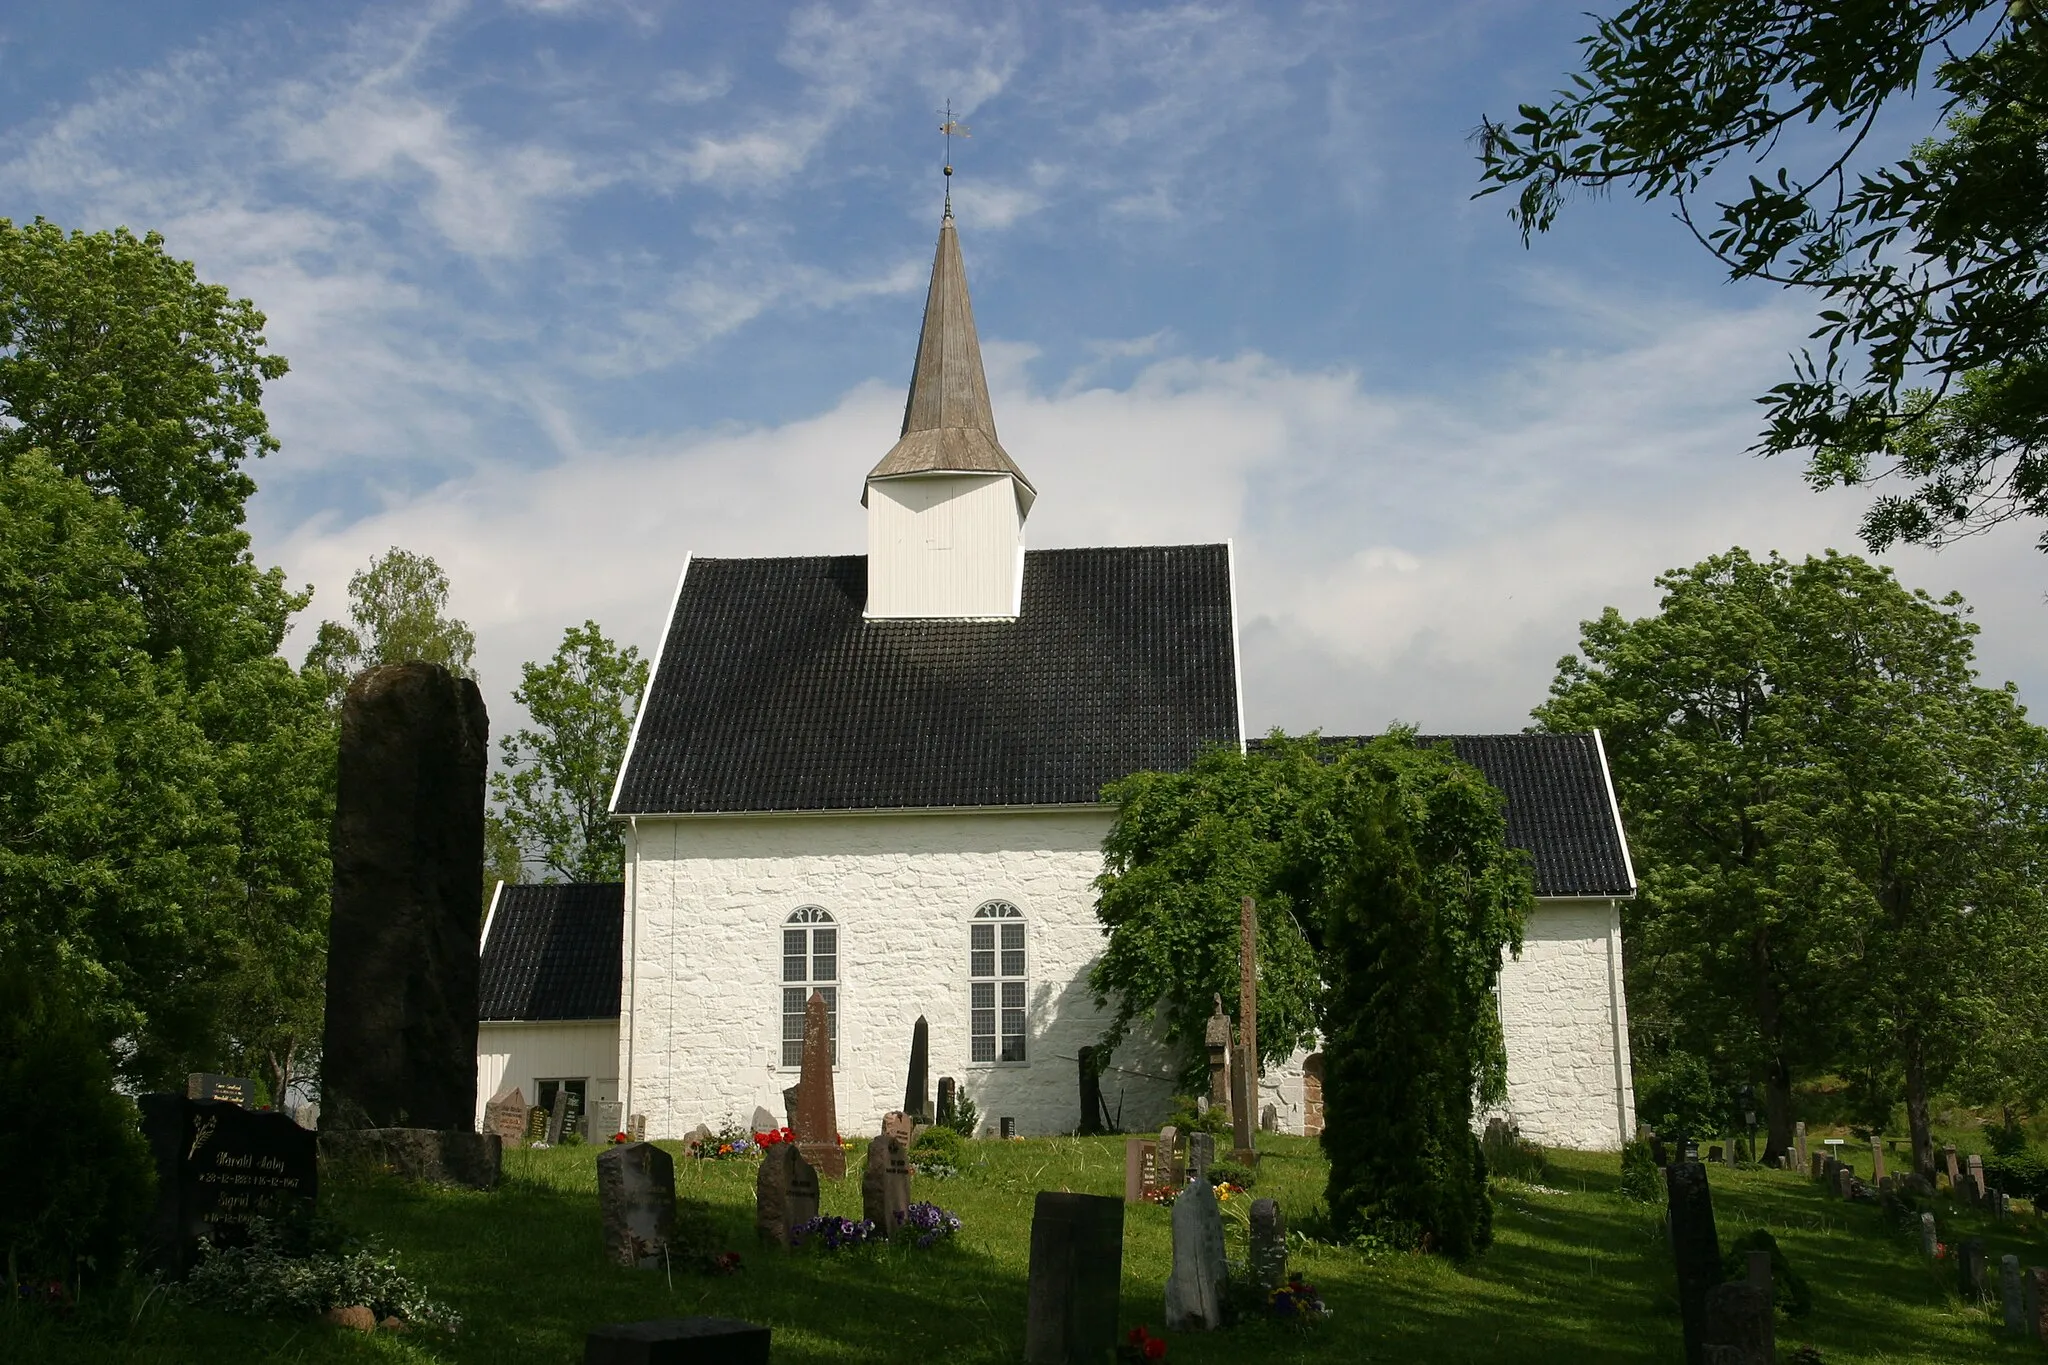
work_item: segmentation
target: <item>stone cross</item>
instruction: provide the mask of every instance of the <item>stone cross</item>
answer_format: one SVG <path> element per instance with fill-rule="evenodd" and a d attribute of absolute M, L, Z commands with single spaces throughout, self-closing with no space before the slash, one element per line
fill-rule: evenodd
<path fill-rule="evenodd" d="M 1873 1136 L 1872 1141 L 1873 1171 L 1873 1183 L 1882 1181 L 1887 1175 L 1885 1142 L 1881 1137 Z"/>
<path fill-rule="evenodd" d="M 1209 1167 L 1213 1161 L 1214 1149 L 1214 1138 L 1212 1134 L 1197 1130 L 1188 1134 L 1188 1183 L 1207 1183 Z"/>
<path fill-rule="evenodd" d="M 1921 1242 L 1923 1256 L 1931 1261 L 1936 1257 L 1939 1248 L 1935 1216 L 1932 1212 L 1922 1212 L 1920 1216 Z"/>
<path fill-rule="evenodd" d="M 1182 1151 L 1180 1134 L 1172 1124 L 1161 1127 L 1157 1143 L 1157 1160 L 1159 1180 L 1164 1185 L 1176 1188 L 1186 1183 L 1186 1163 Z"/>
<path fill-rule="evenodd" d="M 1721 1263 L 1710 1190 L 1705 1167 L 1697 1161 L 1681 1161 L 1666 1167 L 1670 1240 L 1676 1265 L 1686 1358 L 1690 1365 L 1704 1365 L 1707 1291 L 1720 1281 Z"/>
<path fill-rule="evenodd" d="M 910 1060 L 903 1111 L 920 1123 L 930 1123 L 932 1119 L 929 1083 L 929 1030 L 926 1018 L 920 1014 L 914 1023 Z"/>
<path fill-rule="evenodd" d="M 2028 1330 L 2023 1298 L 2021 1269 L 2017 1255 L 2005 1254 L 2000 1259 L 2000 1280 L 2004 1327 L 2008 1332 L 2019 1334 Z"/>
<path fill-rule="evenodd" d="M 1986 1252 L 1982 1237 L 1965 1238 L 1959 1247 L 1957 1259 L 1960 1295 L 1966 1303 L 1981 1303 L 1989 1295 L 1989 1276 Z"/>
<path fill-rule="evenodd" d="M 659 1147 L 642 1141 L 608 1148 L 597 1156 L 597 1182 L 606 1259 L 614 1265 L 647 1269 L 663 1268 L 674 1227 L 676 1205 L 673 1158 Z"/>
<path fill-rule="evenodd" d="M 1248 1262 L 1250 1277 L 1254 1285 L 1268 1295 L 1286 1284 L 1287 1247 L 1285 1223 L 1277 1202 L 1269 1197 L 1254 1200 L 1250 1211 L 1248 1241 Z"/>
<path fill-rule="evenodd" d="M 1130 1204 L 1144 1203 L 1146 1195 L 1157 1187 L 1157 1144 L 1138 1138 L 1128 1138 L 1126 1142 L 1125 1177 L 1125 1203 Z"/>
<path fill-rule="evenodd" d="M 1254 899 L 1245 895 L 1240 903 L 1240 1006 L 1238 1020 L 1237 1074 L 1232 1089 L 1234 1100 L 1233 1119 L 1234 1160 L 1248 1167 L 1256 1162 L 1255 1140 L 1259 1066 L 1257 1039 L 1256 974 L 1257 963 L 1256 914 Z"/>
<path fill-rule="evenodd" d="M 819 1185 L 817 1172 L 803 1157 L 794 1143 L 780 1143 L 768 1148 L 762 1159 L 756 1182 L 757 1213 L 756 1228 L 761 1239 L 786 1247 L 793 1246 L 792 1231 L 819 1214 Z"/>
<path fill-rule="evenodd" d="M 911 1173 L 905 1145 L 893 1136 L 886 1133 L 870 1141 L 862 1184 L 863 1216 L 886 1234 L 892 1234 L 903 1225 L 911 1202 Z"/>
<path fill-rule="evenodd" d="M 845 1154 L 841 1145 L 837 1121 L 829 1015 L 825 995 L 814 989 L 807 1003 L 803 1033 L 800 1077 L 795 1117 L 791 1125 L 804 1158 L 822 1175 L 838 1180 L 845 1175 Z"/>
<path fill-rule="evenodd" d="M 938 1081 L 937 1093 L 936 1122 L 942 1125 L 950 1124 L 955 1116 L 956 1081 L 951 1077 L 943 1077 Z"/>
<path fill-rule="evenodd" d="M 483 1131 L 487 1133 L 497 1132 L 505 1148 L 517 1148 L 524 1144 L 527 1128 L 527 1106 L 520 1088 L 513 1086 L 501 1090 L 486 1104 Z"/>
<path fill-rule="evenodd" d="M 1804 1121 L 1795 1122 L 1794 1139 L 1795 1168 L 1803 1170 L 1808 1168 L 1809 1160 L 1806 1125 Z"/>
<path fill-rule="evenodd" d="M 1025 1365 L 1060 1365 L 1105 1360 L 1117 1346 L 1122 1263 L 1124 1208 L 1114 1197 L 1043 1191 L 1036 1195 L 1031 1229 L 1024 1350 Z"/>
<path fill-rule="evenodd" d="M 476 683 L 429 662 L 370 667 L 350 683 L 340 710 L 323 1042 L 323 1130 L 404 1127 L 475 1132 L 480 918 L 476 899 L 483 868 L 485 789 L 490 756 L 486 710 Z"/>
<path fill-rule="evenodd" d="M 1229 1106 L 1231 1102 L 1230 1071 L 1231 1023 L 1222 1008 L 1220 994 L 1214 995 L 1215 1007 L 1205 1026 L 1205 1044 L 1208 1061 L 1209 1086 L 1208 1099 L 1211 1105 Z"/>
<path fill-rule="evenodd" d="M 1172 1210 L 1172 1268 L 1165 1290 L 1165 1324 L 1169 1331 L 1212 1330 L 1223 1326 L 1227 1266 L 1221 1212 L 1212 1187 L 1205 1180 L 1191 1183 L 1175 1201 Z"/>

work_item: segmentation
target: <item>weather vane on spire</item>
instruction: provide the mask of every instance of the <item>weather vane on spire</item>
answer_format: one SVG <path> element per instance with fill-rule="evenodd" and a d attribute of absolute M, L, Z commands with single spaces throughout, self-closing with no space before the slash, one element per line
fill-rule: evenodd
<path fill-rule="evenodd" d="M 954 172 L 951 162 L 951 138 L 957 135 L 964 138 L 970 136 L 969 128 L 955 120 L 949 99 L 942 113 L 943 121 L 939 128 L 945 139 L 945 159 L 942 172 L 946 178 L 945 215 L 951 217 L 950 197 L 950 179 Z"/>

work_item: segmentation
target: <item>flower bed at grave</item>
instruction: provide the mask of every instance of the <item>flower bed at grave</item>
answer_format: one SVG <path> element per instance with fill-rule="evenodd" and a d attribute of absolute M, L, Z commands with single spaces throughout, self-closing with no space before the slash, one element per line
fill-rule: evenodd
<path fill-rule="evenodd" d="M 791 1230 L 792 1243 L 799 1247 L 818 1237 L 824 1250 L 834 1252 L 851 1247 L 861 1246 L 884 1240 L 875 1223 L 864 1219 L 855 1220 L 833 1215 L 822 1215 L 806 1221 Z"/>
<path fill-rule="evenodd" d="M 918 1248 L 929 1248 L 957 1233 L 962 1226 L 961 1221 L 955 1214 L 927 1201 L 920 1201 L 909 1205 L 899 1232 L 907 1235 L 915 1233 L 914 1242 Z"/>
<path fill-rule="evenodd" d="M 1147 1362 L 1165 1359 L 1168 1346 L 1164 1338 L 1151 1336 L 1146 1326 L 1140 1325 L 1129 1332 L 1117 1351 L 1118 1365 L 1143 1365 Z"/>
<path fill-rule="evenodd" d="M 1307 1321 L 1327 1317 L 1330 1312 L 1315 1286 L 1304 1281 L 1300 1274 L 1292 1274 L 1285 1285 L 1273 1291 L 1268 1300 L 1268 1312 L 1275 1317 L 1290 1320 Z"/>

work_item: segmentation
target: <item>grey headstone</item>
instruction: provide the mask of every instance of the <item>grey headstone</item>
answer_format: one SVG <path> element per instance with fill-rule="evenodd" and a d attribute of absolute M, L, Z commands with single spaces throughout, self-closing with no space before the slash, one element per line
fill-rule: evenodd
<path fill-rule="evenodd" d="M 785 1103 L 785 1121 L 783 1125 L 794 1130 L 801 1084 L 788 1087 L 782 1092 Z"/>
<path fill-rule="evenodd" d="M 1186 1183 L 1186 1163 L 1182 1136 L 1174 1125 L 1163 1125 L 1160 1131 L 1157 1143 L 1157 1168 L 1159 1181 L 1164 1185 L 1177 1188 Z"/>
<path fill-rule="evenodd" d="M 1209 1168 L 1214 1159 L 1214 1135 L 1198 1130 L 1189 1133 L 1188 1179 L 1190 1183 L 1207 1183 Z"/>
<path fill-rule="evenodd" d="M 775 1115 L 764 1107 L 758 1105 L 752 1115 L 750 1132 L 761 1133 L 775 1131 L 781 1126 Z"/>
<path fill-rule="evenodd" d="M 1972 1201 L 1980 1204 L 1985 1202 L 1988 1189 L 1985 1170 L 1982 1157 L 1978 1154 L 1971 1154 L 1968 1159 L 1968 1165 L 1966 1177 L 1969 1188 L 1969 1196 Z"/>
<path fill-rule="evenodd" d="M 1931 1212 L 1921 1212 L 1920 1217 L 1921 1243 L 1923 1256 L 1931 1261 L 1937 1254 L 1939 1244 L 1937 1234 L 1935 1215 Z"/>
<path fill-rule="evenodd" d="M 566 1085 L 557 1085 L 546 1132 L 546 1142 L 551 1146 L 559 1145 L 569 1128 L 568 1114 L 572 1093 Z"/>
<path fill-rule="evenodd" d="M 700 1123 L 684 1135 L 683 1139 L 686 1149 L 694 1148 L 703 1153 L 714 1153 L 716 1145 L 716 1136 L 706 1124 Z"/>
<path fill-rule="evenodd" d="M 1982 1238 L 1972 1237 L 1963 1240 L 1958 1249 L 1957 1260 L 1960 1295 L 1966 1303 L 1981 1303 L 1989 1297 L 1989 1272 L 1986 1249 Z"/>
<path fill-rule="evenodd" d="M 439 1130 L 471 1129 L 476 1115 L 479 940 L 488 723 L 477 684 L 432 664 L 418 662 L 369 668 L 350 684 L 342 705 L 331 851 L 332 871 L 323 1056 L 323 1129 L 414 1127 Z"/>
<path fill-rule="evenodd" d="M 863 1216 L 886 1234 L 893 1234 L 903 1223 L 911 1201 L 911 1175 L 906 1145 L 895 1136 L 886 1133 L 870 1141 L 862 1184 Z"/>
<path fill-rule="evenodd" d="M 583 1365 L 767 1365 L 770 1359 L 771 1329 L 731 1318 L 700 1317 L 615 1324 L 593 1329 L 587 1334 Z"/>
<path fill-rule="evenodd" d="M 1176 1199 L 1172 1208 L 1172 1268 L 1165 1290 L 1165 1325 L 1169 1331 L 1210 1330 L 1222 1327 L 1227 1269 L 1221 1211 L 1212 1188 L 1205 1180 L 1191 1183 Z"/>
<path fill-rule="evenodd" d="M 1720 1255 L 1706 1168 L 1698 1161 L 1682 1161 L 1666 1167 L 1670 1238 L 1676 1267 L 1687 1361 L 1692 1365 L 1702 1365 L 1705 1336 L 1707 1291 L 1721 1281 Z"/>
<path fill-rule="evenodd" d="M 1873 1182 L 1882 1182 L 1888 1174 L 1886 1161 L 1887 1143 L 1882 1137 L 1873 1136 L 1872 1141 L 1873 1173 Z"/>
<path fill-rule="evenodd" d="M 1260 1120 L 1260 1130 L 1269 1133 L 1278 1132 L 1278 1115 L 1277 1106 L 1268 1103 L 1261 1111 Z"/>
<path fill-rule="evenodd" d="M 1743 1281 L 1723 1283 L 1707 1289 L 1704 1299 L 1704 1346 L 1719 1348 L 1718 1359 L 1726 1365 L 1776 1365 L 1770 1292 Z"/>
<path fill-rule="evenodd" d="M 1249 1218 L 1248 1243 L 1248 1269 L 1253 1284 L 1268 1295 L 1286 1284 L 1287 1247 L 1285 1223 L 1277 1202 L 1269 1198 L 1259 1198 L 1252 1203 Z"/>
<path fill-rule="evenodd" d="M 2000 1283 L 2004 1325 L 2009 1332 L 2018 1333 L 2024 1332 L 2027 1326 L 2020 1265 L 2017 1255 L 2005 1254 L 2000 1259 Z"/>
<path fill-rule="evenodd" d="M 757 1232 L 761 1239 L 786 1247 L 794 1245 L 792 1230 L 819 1215 L 819 1184 L 817 1171 L 803 1157 L 794 1144 L 785 1142 L 768 1148 L 761 1161 L 756 1183 L 757 1211 Z"/>
<path fill-rule="evenodd" d="M 650 1269 L 663 1268 L 674 1229 L 676 1204 L 673 1160 L 668 1153 L 651 1143 L 633 1142 L 605 1149 L 596 1159 L 602 1232 L 607 1260 L 618 1266 Z"/>
<path fill-rule="evenodd" d="M 1024 1356 L 1026 1365 L 1092 1365 L 1105 1359 L 1116 1348 L 1122 1261 L 1124 1206 L 1115 1197 L 1040 1191 L 1035 1198 L 1030 1247 Z"/>
<path fill-rule="evenodd" d="M 1803 1170 L 1807 1169 L 1809 1164 L 1809 1155 L 1806 1125 L 1804 1121 L 1795 1122 L 1794 1135 L 1794 1164 L 1796 1169 Z"/>
<path fill-rule="evenodd" d="M 590 1138 L 598 1142 L 609 1142 L 620 1134 L 626 1132 L 623 1105 L 617 1102 L 598 1102 L 591 1107 Z"/>

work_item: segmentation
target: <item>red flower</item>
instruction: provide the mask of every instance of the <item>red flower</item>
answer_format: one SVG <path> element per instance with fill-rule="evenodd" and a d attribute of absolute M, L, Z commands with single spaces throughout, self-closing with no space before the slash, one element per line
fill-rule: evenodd
<path fill-rule="evenodd" d="M 1141 1346 L 1148 1339 L 1146 1329 L 1141 1326 L 1131 1330 L 1127 1335 L 1127 1340 L 1130 1344 Z"/>
<path fill-rule="evenodd" d="M 1164 1358 L 1167 1352 L 1167 1343 L 1164 1339 L 1156 1338 L 1149 1338 L 1144 1345 L 1144 1352 L 1147 1360 L 1159 1360 Z"/>

